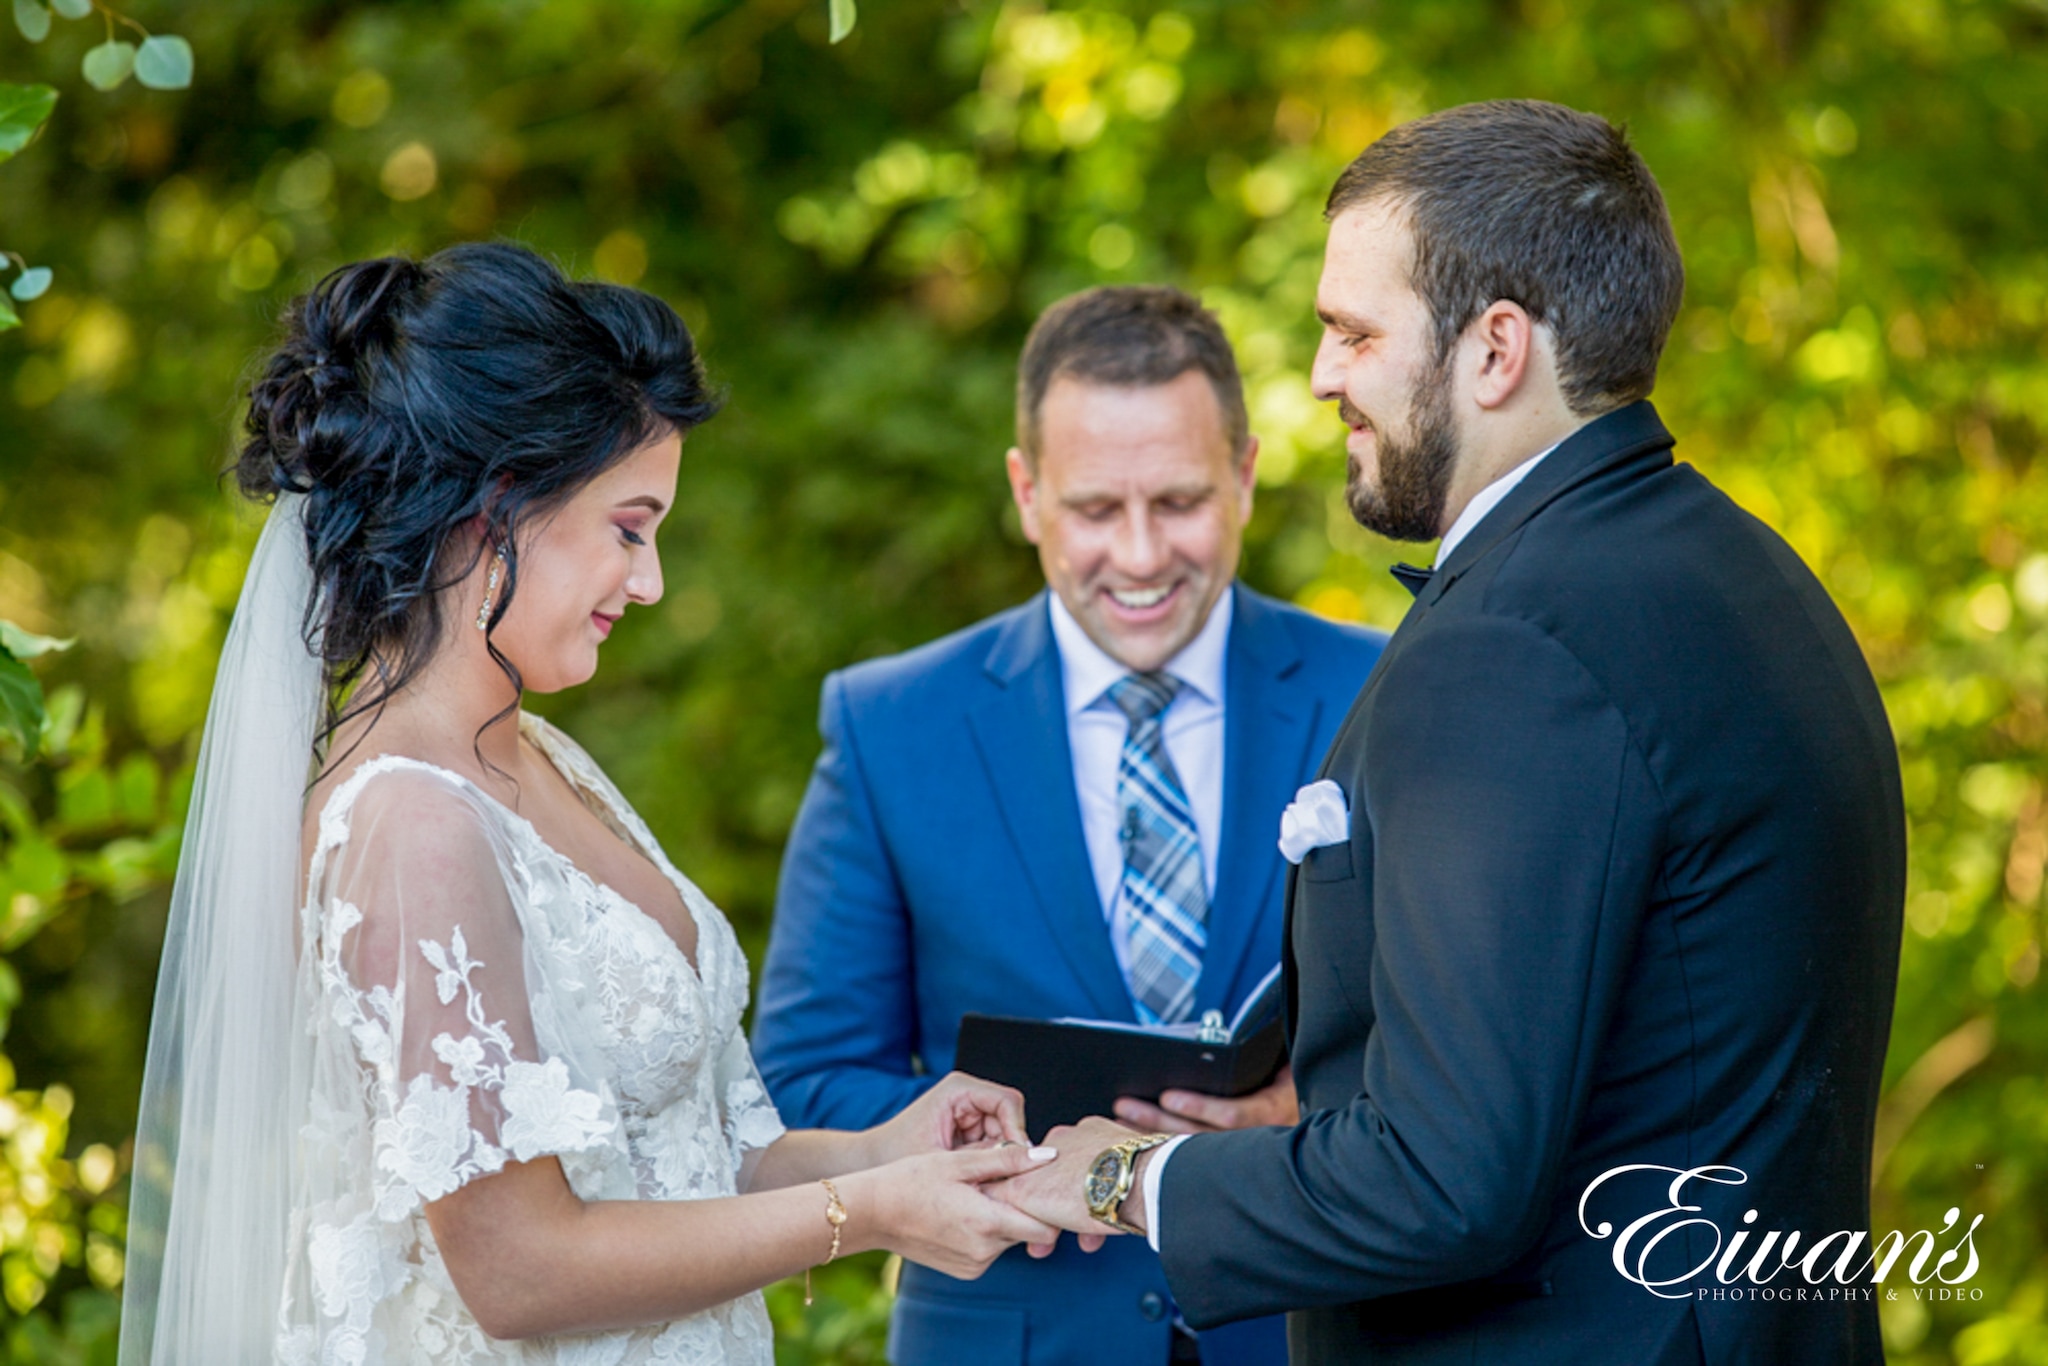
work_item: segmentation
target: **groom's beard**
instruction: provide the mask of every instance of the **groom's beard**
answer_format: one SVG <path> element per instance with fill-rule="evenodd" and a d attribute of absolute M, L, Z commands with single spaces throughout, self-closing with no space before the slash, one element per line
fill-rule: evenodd
<path fill-rule="evenodd" d="M 1378 475 L 1376 485 L 1366 485 L 1356 456 L 1347 458 L 1346 501 L 1355 520 L 1366 529 L 1398 541 L 1431 541 L 1442 535 L 1442 519 L 1459 445 L 1451 405 L 1451 372 L 1448 359 L 1418 378 L 1409 396 L 1409 430 L 1399 438 L 1384 425 L 1375 423 Z M 1340 415 L 1353 426 L 1369 420 L 1346 399 L 1340 401 Z"/>

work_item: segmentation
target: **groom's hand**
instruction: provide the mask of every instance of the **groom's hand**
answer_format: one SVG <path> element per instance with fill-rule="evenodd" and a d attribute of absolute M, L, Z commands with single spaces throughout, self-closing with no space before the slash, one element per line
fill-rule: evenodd
<path fill-rule="evenodd" d="M 1203 1133 L 1270 1125 L 1292 1126 L 1299 1123 L 1299 1108 L 1290 1067 L 1283 1066 L 1272 1083 L 1257 1091 L 1233 1099 L 1184 1090 L 1167 1090 L 1156 1105 L 1134 1097 L 1120 1098 L 1115 1105 L 1116 1116 L 1126 1124 L 1150 1132 Z"/>
<path fill-rule="evenodd" d="M 1115 1231 L 1094 1219 L 1087 1207 L 1084 1185 L 1087 1172 L 1101 1152 L 1131 1137 L 1137 1132 L 1105 1118 L 1091 1117 L 1077 1125 L 1056 1127 L 1044 1138 L 1044 1145 L 1059 1150 L 1058 1159 L 985 1188 L 989 1194 L 1004 1200 L 1044 1224 L 1076 1233 L 1083 1251 L 1093 1252 Z M 1043 1257 L 1052 1253 L 1053 1243 L 1030 1243 L 1030 1256 Z M 1125 1207 L 1127 1214 L 1141 1197 L 1135 1187 Z"/>

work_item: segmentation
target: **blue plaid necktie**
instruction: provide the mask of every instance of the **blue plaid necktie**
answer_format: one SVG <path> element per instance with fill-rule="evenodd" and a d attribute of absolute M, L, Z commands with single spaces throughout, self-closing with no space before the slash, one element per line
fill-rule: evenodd
<path fill-rule="evenodd" d="M 1142 1023 L 1176 1023 L 1190 1017 L 1206 939 L 1207 895 L 1199 836 L 1185 792 L 1165 748 L 1160 717 L 1178 692 L 1179 681 L 1154 671 L 1127 675 L 1109 689 L 1109 697 L 1130 721 L 1119 764 L 1117 786 L 1124 868 L 1118 891 L 1118 929 L 1122 935 L 1127 982 Z"/>

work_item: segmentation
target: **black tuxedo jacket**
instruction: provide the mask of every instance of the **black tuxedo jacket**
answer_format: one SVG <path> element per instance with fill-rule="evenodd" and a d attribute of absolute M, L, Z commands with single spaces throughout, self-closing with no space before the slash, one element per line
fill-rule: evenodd
<path fill-rule="evenodd" d="M 1474 529 L 1424 587 L 1336 737 L 1322 771 L 1347 794 L 1350 841 L 1314 850 L 1289 877 L 1286 936 L 1290 1047 L 1305 1120 L 1298 1126 L 1193 1137 L 1167 1163 L 1159 1197 L 1164 1266 L 1178 1303 L 1195 1326 L 1288 1309 L 1295 1363 L 1881 1363 L 1876 1304 L 1828 1275 L 1846 1239 L 1834 1240 L 1812 1299 L 1748 1293 L 1814 1286 L 1776 1247 L 1747 1274 L 1762 1234 L 1866 1231 L 1873 1121 L 1896 981 L 1904 876 L 1903 807 L 1894 745 L 1878 693 L 1851 633 L 1818 583 L 1784 541 L 1671 456 L 1672 439 L 1646 402 L 1594 420 L 1559 446 Z M 1654 1291 L 1616 1269 L 1618 1232 L 1669 1203 L 1670 1172 L 1624 1172 L 1579 1201 L 1602 1174 L 1626 1166 L 1739 1169 L 1680 1190 L 1701 1211 L 1644 1255 L 1643 1243 L 1682 1214 L 1643 1226 L 1622 1262 Z M 1723 1279 L 1718 1247 L 1740 1230 L 1749 1238 Z"/>

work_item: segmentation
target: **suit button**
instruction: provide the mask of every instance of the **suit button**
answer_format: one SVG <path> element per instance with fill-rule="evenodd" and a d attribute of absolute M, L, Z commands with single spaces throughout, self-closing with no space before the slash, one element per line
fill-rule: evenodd
<path fill-rule="evenodd" d="M 1150 1322 L 1158 1322 L 1165 1315 L 1165 1302 L 1163 1297 L 1155 1291 L 1147 1291 L 1139 1299 L 1139 1310 L 1144 1319 Z"/>

